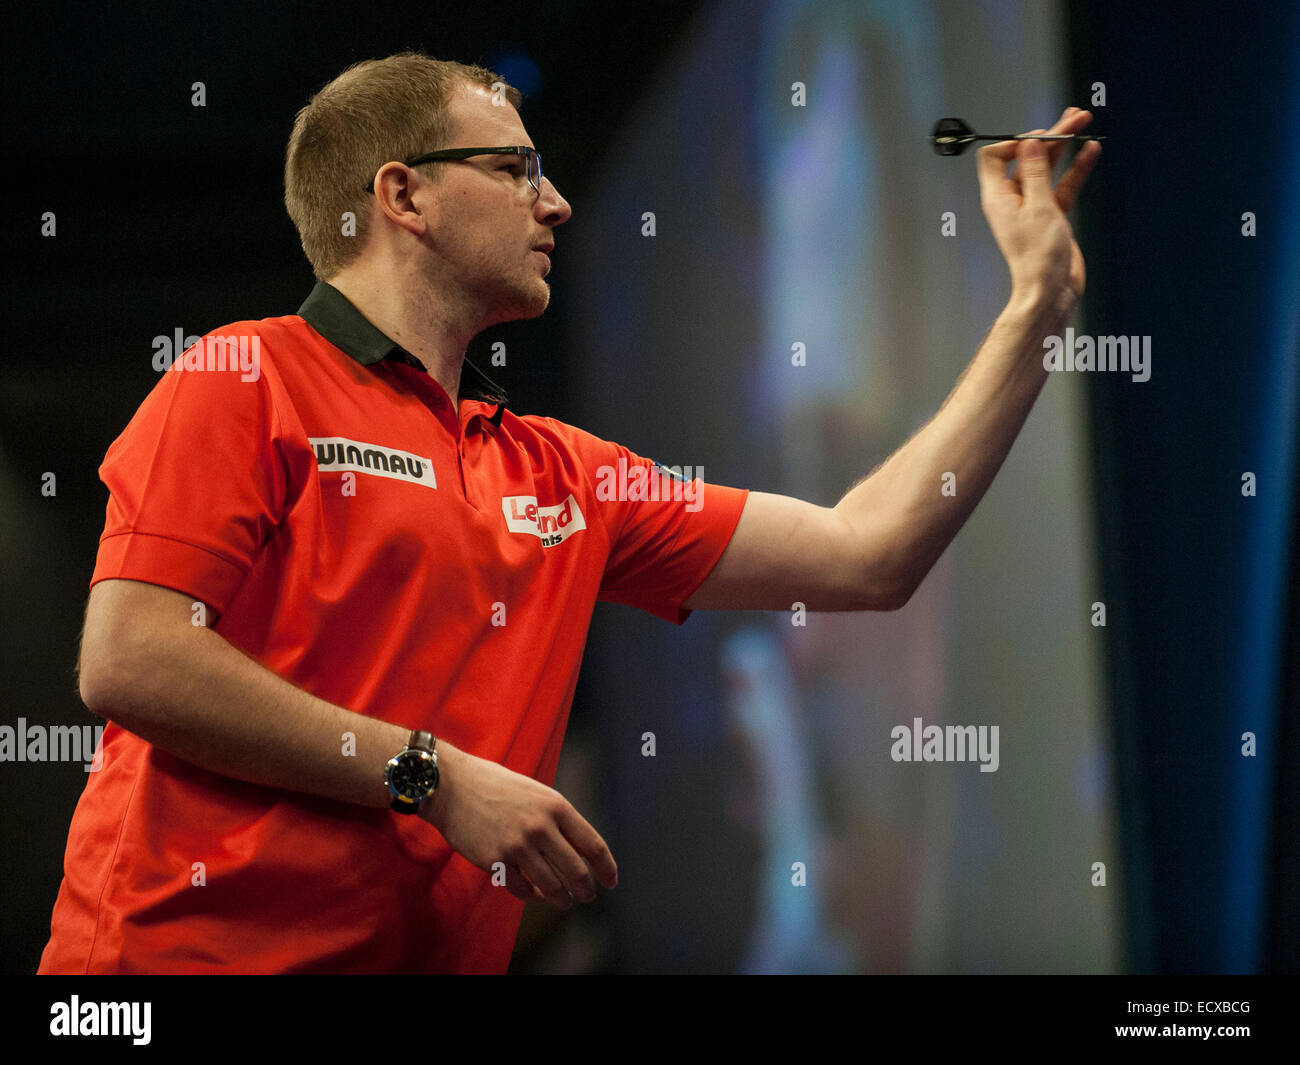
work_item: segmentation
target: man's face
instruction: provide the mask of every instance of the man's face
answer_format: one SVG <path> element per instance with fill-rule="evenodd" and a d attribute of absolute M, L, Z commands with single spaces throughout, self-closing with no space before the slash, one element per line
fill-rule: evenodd
<path fill-rule="evenodd" d="M 510 154 L 476 156 L 464 161 L 431 163 L 440 170 L 436 181 L 423 185 L 421 196 L 431 198 L 435 206 L 425 241 L 434 254 L 429 266 L 431 283 L 444 289 L 452 285 L 460 299 L 482 318 L 484 325 L 541 315 L 549 301 L 549 257 L 535 248 L 553 245 L 552 229 L 570 218 L 571 208 L 550 182 L 543 177 L 540 194 L 527 182 L 523 157 Z M 491 90 L 463 82 L 450 102 L 451 138 L 445 147 L 532 145 L 516 110 L 507 102 L 494 104 Z"/>

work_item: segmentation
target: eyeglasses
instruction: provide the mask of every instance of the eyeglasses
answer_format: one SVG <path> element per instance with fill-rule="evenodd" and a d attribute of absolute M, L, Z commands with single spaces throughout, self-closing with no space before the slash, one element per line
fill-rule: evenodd
<path fill-rule="evenodd" d="M 462 161 L 475 156 L 501 154 L 514 154 L 523 156 L 525 160 L 525 173 L 529 184 L 539 195 L 541 191 L 542 172 L 540 154 L 530 146 L 473 147 L 444 149 L 405 159 L 402 163 L 410 168 L 424 163 L 442 161 Z M 366 191 L 373 192 L 373 181 L 366 186 Z"/>

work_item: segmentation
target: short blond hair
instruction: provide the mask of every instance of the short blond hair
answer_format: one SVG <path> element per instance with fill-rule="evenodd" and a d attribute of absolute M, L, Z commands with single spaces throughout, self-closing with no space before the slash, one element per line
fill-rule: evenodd
<path fill-rule="evenodd" d="M 522 95 L 493 72 L 478 66 L 438 60 L 413 52 L 404 52 L 382 59 L 357 62 L 323 87 L 297 114 L 287 147 L 285 165 L 285 203 L 317 280 L 329 280 L 356 258 L 365 242 L 369 212 L 367 186 L 382 163 L 409 158 L 445 146 L 452 129 L 447 106 L 456 87 L 466 81 L 502 94 L 518 110 L 522 105 Z M 345 212 L 355 215 L 355 235 L 343 235 Z"/>

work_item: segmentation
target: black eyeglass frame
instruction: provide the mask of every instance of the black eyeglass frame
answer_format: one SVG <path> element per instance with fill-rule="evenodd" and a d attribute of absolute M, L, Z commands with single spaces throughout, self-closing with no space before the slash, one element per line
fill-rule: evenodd
<path fill-rule="evenodd" d="M 471 157 L 483 155 L 514 154 L 523 156 L 525 160 L 525 175 L 530 186 L 540 195 L 541 191 L 542 172 L 540 154 L 534 147 L 523 145 L 514 146 L 474 147 L 443 149 L 423 154 L 404 160 L 403 165 L 413 167 L 427 162 L 448 161 L 462 161 Z M 367 192 L 374 193 L 373 180 L 366 187 Z"/>

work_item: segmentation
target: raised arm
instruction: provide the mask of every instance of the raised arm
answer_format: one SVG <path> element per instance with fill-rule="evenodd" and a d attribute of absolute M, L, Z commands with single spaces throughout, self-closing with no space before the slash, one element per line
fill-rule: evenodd
<path fill-rule="evenodd" d="M 717 565 L 684 606 L 694 609 L 788 609 L 796 601 L 813 610 L 892 610 L 904 605 L 976 507 L 1008 453 L 1048 375 L 1042 364 L 1043 338 L 1062 331 L 1085 287 L 1084 264 L 1066 216 L 1101 151 L 1098 142 L 1087 142 L 1055 189 L 1050 181 L 1064 144 L 1044 148 L 1040 141 L 1007 141 L 980 148 L 978 160 L 983 210 L 1011 271 L 1012 295 L 977 353 L 940 409 L 920 431 L 830 508 L 783 496 L 751 492 L 732 539 Z M 1092 120 L 1089 112 L 1069 108 L 1050 132 L 1077 133 Z M 1018 174 L 1007 177 L 1007 165 L 1018 158 Z M 942 491 L 946 482 L 955 488 L 950 495 Z"/>

